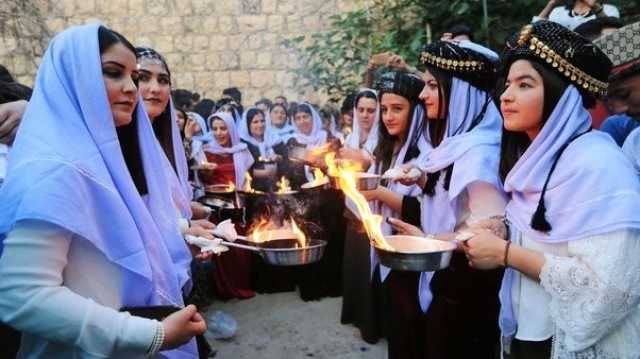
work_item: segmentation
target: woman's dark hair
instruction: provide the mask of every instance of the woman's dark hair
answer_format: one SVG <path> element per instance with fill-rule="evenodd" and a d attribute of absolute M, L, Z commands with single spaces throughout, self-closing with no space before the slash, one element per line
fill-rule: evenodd
<path fill-rule="evenodd" d="M 353 111 L 353 107 L 357 107 L 358 104 L 361 98 L 367 98 L 372 99 L 376 101 L 377 104 L 378 100 L 378 99 L 376 95 L 371 91 L 360 91 L 362 92 L 358 93 L 353 102 L 352 101 L 353 105 L 349 111 Z"/>
<path fill-rule="evenodd" d="M 448 112 L 452 83 L 452 75 L 445 71 L 439 69 L 429 65 L 426 69 L 436 80 L 438 84 L 438 95 L 440 103 L 436 119 L 427 119 L 423 122 L 420 134 L 428 131 L 432 146 L 435 148 L 441 143 L 444 138 L 448 120 Z M 424 193 L 430 196 L 434 196 L 436 186 L 440 178 L 441 173 L 445 172 L 445 179 L 444 188 L 448 190 L 450 184 L 453 166 L 453 164 L 444 169 L 429 175 L 424 189 Z"/>
<path fill-rule="evenodd" d="M 309 114 L 310 116 L 314 116 L 313 115 L 311 108 L 306 104 L 300 104 L 296 106 L 292 112 L 292 113 L 295 118 L 295 114 L 301 112 Z"/>
<path fill-rule="evenodd" d="M 264 112 L 261 110 L 257 108 L 252 108 L 248 110 L 246 118 L 247 124 L 247 129 L 249 133 L 250 136 L 254 136 L 251 132 L 251 123 L 253 119 L 256 115 L 260 114 L 264 116 Z"/>
<path fill-rule="evenodd" d="M 137 106 L 142 106 L 138 102 L 132 116 L 132 120 L 129 124 L 116 127 L 116 130 L 120 146 L 128 171 L 140 195 L 146 195 L 148 191 L 141 154 L 140 154 L 138 133 L 137 128 L 137 118 L 136 114 Z M 101 25 L 98 30 L 99 53 L 102 54 L 114 45 L 119 43 L 131 50 L 135 57 L 135 47 L 122 35 Z"/>
<path fill-rule="evenodd" d="M 390 135 L 387 129 L 382 123 L 382 111 L 380 111 L 378 122 L 382 124 L 378 128 L 378 143 L 374 151 L 374 155 L 376 159 L 376 169 L 380 169 L 379 173 L 383 173 L 391 167 L 391 161 L 394 154 L 394 143 L 398 140 L 397 136 Z M 418 156 L 420 152 L 417 144 L 417 140 L 419 137 L 414 134 L 413 138 L 406 138 L 405 141 L 413 141 L 407 151 L 403 160 L 403 164 Z M 416 106 L 420 105 L 407 99 L 410 105 L 408 114 L 407 135 L 409 134 L 411 126 L 413 126 L 413 115 Z M 391 92 L 380 91 L 379 96 L 381 102 L 384 94 Z"/>
<path fill-rule="evenodd" d="M 510 131 L 503 127 L 502 134 L 501 148 L 499 170 L 501 179 L 504 182 L 508 174 L 518 160 L 527 149 L 531 142 L 526 133 L 514 131 Z M 541 75 L 543 80 L 544 92 L 544 101 L 542 117 L 542 127 L 550 116 L 569 84 L 570 83 L 554 71 L 535 61 L 530 61 L 531 66 Z M 507 67 L 504 72 L 508 73 L 509 68 Z"/>
<path fill-rule="evenodd" d="M 216 109 L 216 104 L 213 100 L 205 98 L 206 99 L 203 99 L 194 106 L 193 111 L 201 116 L 205 119 L 209 117 L 212 113 L 213 114 Z M 208 129 L 203 129 L 204 132 Z"/>
<path fill-rule="evenodd" d="M 184 119 L 184 123 L 183 123 L 182 127 L 178 127 L 180 132 L 181 137 L 184 141 L 184 131 L 186 124 L 187 121 L 189 117 L 188 116 L 184 110 L 179 108 L 175 108 L 176 112 L 176 117 L 178 112 L 181 113 Z M 203 132 L 205 131 L 201 129 Z"/>

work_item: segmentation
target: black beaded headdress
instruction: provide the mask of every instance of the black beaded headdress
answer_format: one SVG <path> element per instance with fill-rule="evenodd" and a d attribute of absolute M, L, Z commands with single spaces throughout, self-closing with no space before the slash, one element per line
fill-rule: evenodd
<path fill-rule="evenodd" d="M 597 46 L 578 34 L 554 22 L 542 20 L 523 27 L 521 31 L 510 37 L 507 41 L 503 60 L 506 67 L 518 59 L 532 59 L 548 67 L 558 73 L 576 86 L 580 91 L 598 95 L 605 95 L 608 87 L 608 76 L 612 63 L 608 58 Z"/>
<path fill-rule="evenodd" d="M 414 102 L 419 102 L 419 96 L 424 87 L 425 83 L 417 76 L 413 74 L 401 71 L 388 71 L 381 74 L 377 80 L 374 87 L 379 93 L 384 92 L 396 94 L 404 97 Z"/>
<path fill-rule="evenodd" d="M 152 48 L 142 47 L 136 47 L 136 57 L 139 61 L 142 59 L 149 59 L 160 64 L 164 66 L 166 70 L 169 75 L 169 78 L 171 78 L 171 74 L 168 66 L 166 61 L 163 56 Z"/>
<path fill-rule="evenodd" d="M 450 73 L 454 76 L 464 80 L 479 88 L 489 90 L 493 88 L 497 75 L 498 62 L 479 52 L 452 42 L 446 41 L 437 41 L 424 46 L 420 58 L 421 64 L 429 67 L 433 67 Z"/>

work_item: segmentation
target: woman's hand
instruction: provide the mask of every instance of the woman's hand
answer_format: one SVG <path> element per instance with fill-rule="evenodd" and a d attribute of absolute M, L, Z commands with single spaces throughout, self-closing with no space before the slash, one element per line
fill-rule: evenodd
<path fill-rule="evenodd" d="M 490 232 L 482 230 L 474 233 L 477 234 L 471 239 L 465 242 L 463 248 L 468 259 L 470 266 L 477 269 L 488 270 L 498 268 L 504 265 L 506 249 L 508 242 Z"/>
<path fill-rule="evenodd" d="M 469 226 L 469 230 L 474 232 L 488 231 L 498 237 L 502 239 L 507 239 L 507 229 L 504 223 L 501 219 L 493 218 L 487 218 L 474 223 Z"/>
<path fill-rule="evenodd" d="M 197 123 L 196 121 L 189 117 L 186 120 L 186 124 L 184 130 L 185 138 L 189 140 L 192 139 L 192 138 L 196 131 Z"/>
<path fill-rule="evenodd" d="M 364 196 L 367 201 L 374 201 L 379 200 L 380 196 L 381 188 L 379 185 L 376 189 L 370 190 L 364 190 L 359 192 Z"/>
<path fill-rule="evenodd" d="M 197 220 L 191 221 L 191 226 L 187 230 L 185 234 L 191 235 L 208 239 L 213 240 L 214 238 L 210 231 L 215 228 L 215 225 L 207 220 L 201 219 L 203 220 Z M 205 261 L 210 259 L 214 254 L 210 252 L 202 252 L 200 248 L 196 246 L 192 245 L 188 245 L 188 246 L 193 257 L 199 261 Z"/>
<path fill-rule="evenodd" d="M 211 213 L 211 209 L 208 207 L 198 202 L 192 201 L 191 204 L 191 209 L 193 216 L 193 218 L 198 219 L 208 219 L 208 218 Z"/>
<path fill-rule="evenodd" d="M 188 306 L 166 317 L 161 323 L 163 326 L 165 335 L 161 350 L 165 350 L 174 349 L 188 342 L 195 336 L 204 334 L 207 328 L 205 320 L 194 305 L 188 305 Z"/>
<path fill-rule="evenodd" d="M 425 237 L 424 232 L 419 228 L 415 226 L 398 219 L 388 217 L 387 220 L 390 225 L 399 233 L 397 234 L 406 235 L 417 236 L 421 237 Z"/>
<path fill-rule="evenodd" d="M 5 103 L 0 105 L 0 143 L 3 144 L 11 145 L 13 142 L 18 129 L 19 124 L 21 121 L 27 106 L 28 102 L 24 100 Z"/>
<path fill-rule="evenodd" d="M 396 54 L 392 54 L 389 58 L 386 65 L 389 67 L 395 68 L 406 71 L 408 68 L 408 66 L 405 61 L 401 56 Z"/>
<path fill-rule="evenodd" d="M 425 186 L 427 174 L 424 172 L 416 165 L 411 163 L 407 163 L 399 167 L 403 174 L 404 175 L 396 180 L 396 181 L 406 186 L 417 184 L 421 188 Z M 420 172 L 420 175 L 417 177 L 410 177 L 409 174 L 414 169 Z"/>

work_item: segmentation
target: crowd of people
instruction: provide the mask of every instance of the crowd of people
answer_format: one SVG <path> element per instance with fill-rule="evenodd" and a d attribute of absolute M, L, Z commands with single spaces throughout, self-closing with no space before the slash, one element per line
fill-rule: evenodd
<path fill-rule="evenodd" d="M 234 87 L 224 90 L 220 99 L 206 99 L 187 89 L 173 89 L 170 65 L 155 49 L 133 46 L 123 35 L 100 24 L 73 26 L 54 36 L 42 60 L 32 89 L 17 83 L 3 67 L 0 75 L 0 341 L 10 357 L 129 357 L 206 358 L 212 350 L 203 336 L 207 324 L 193 303 L 193 291 L 221 299 L 253 297 L 254 293 L 299 290 L 303 300 L 342 295 L 341 323 L 357 326 L 363 340 L 372 344 L 386 338 L 389 358 L 627 359 L 640 358 L 640 159 L 640 23 L 623 24 L 615 7 L 592 0 L 552 1 L 497 52 L 475 42 L 472 30 L 461 23 L 446 30 L 440 40 L 425 44 L 418 58 L 408 60 L 390 53 L 372 56 L 361 89 L 346 97 L 340 108 L 278 97 L 244 105 L 241 91 Z M 314 192 L 309 217 L 329 244 L 322 262 L 303 268 L 270 268 L 247 251 L 232 249 L 218 256 L 185 242 L 189 235 L 214 240 L 212 208 L 200 201 L 213 185 L 270 193 L 278 190 L 284 178 L 293 192 L 318 179 L 327 151 L 371 174 L 397 173 L 374 189 L 361 191 L 372 212 L 382 216 L 381 233 L 429 237 L 457 243 L 449 267 L 435 272 L 397 271 L 382 265 L 367 235 L 358 208 L 336 188 Z M 467 241 L 457 241 L 460 232 L 471 233 Z"/>

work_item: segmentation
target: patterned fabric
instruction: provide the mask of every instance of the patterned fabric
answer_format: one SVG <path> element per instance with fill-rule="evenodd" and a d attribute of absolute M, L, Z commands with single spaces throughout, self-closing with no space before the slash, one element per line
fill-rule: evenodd
<path fill-rule="evenodd" d="M 527 25 L 508 39 L 503 59 L 504 67 L 508 69 L 512 63 L 519 59 L 528 59 L 533 60 L 547 67 L 551 70 L 565 77 L 581 91 L 596 94 L 606 94 L 608 78 L 611 67 L 611 61 L 600 49 L 581 36 L 556 23 L 549 21 L 539 21 L 532 24 Z"/>
<path fill-rule="evenodd" d="M 609 58 L 612 62 L 614 67 L 611 72 L 610 76 L 610 80 L 617 79 L 629 74 L 640 70 L 640 22 L 636 22 L 619 29 L 594 41 L 594 42 Z"/>

